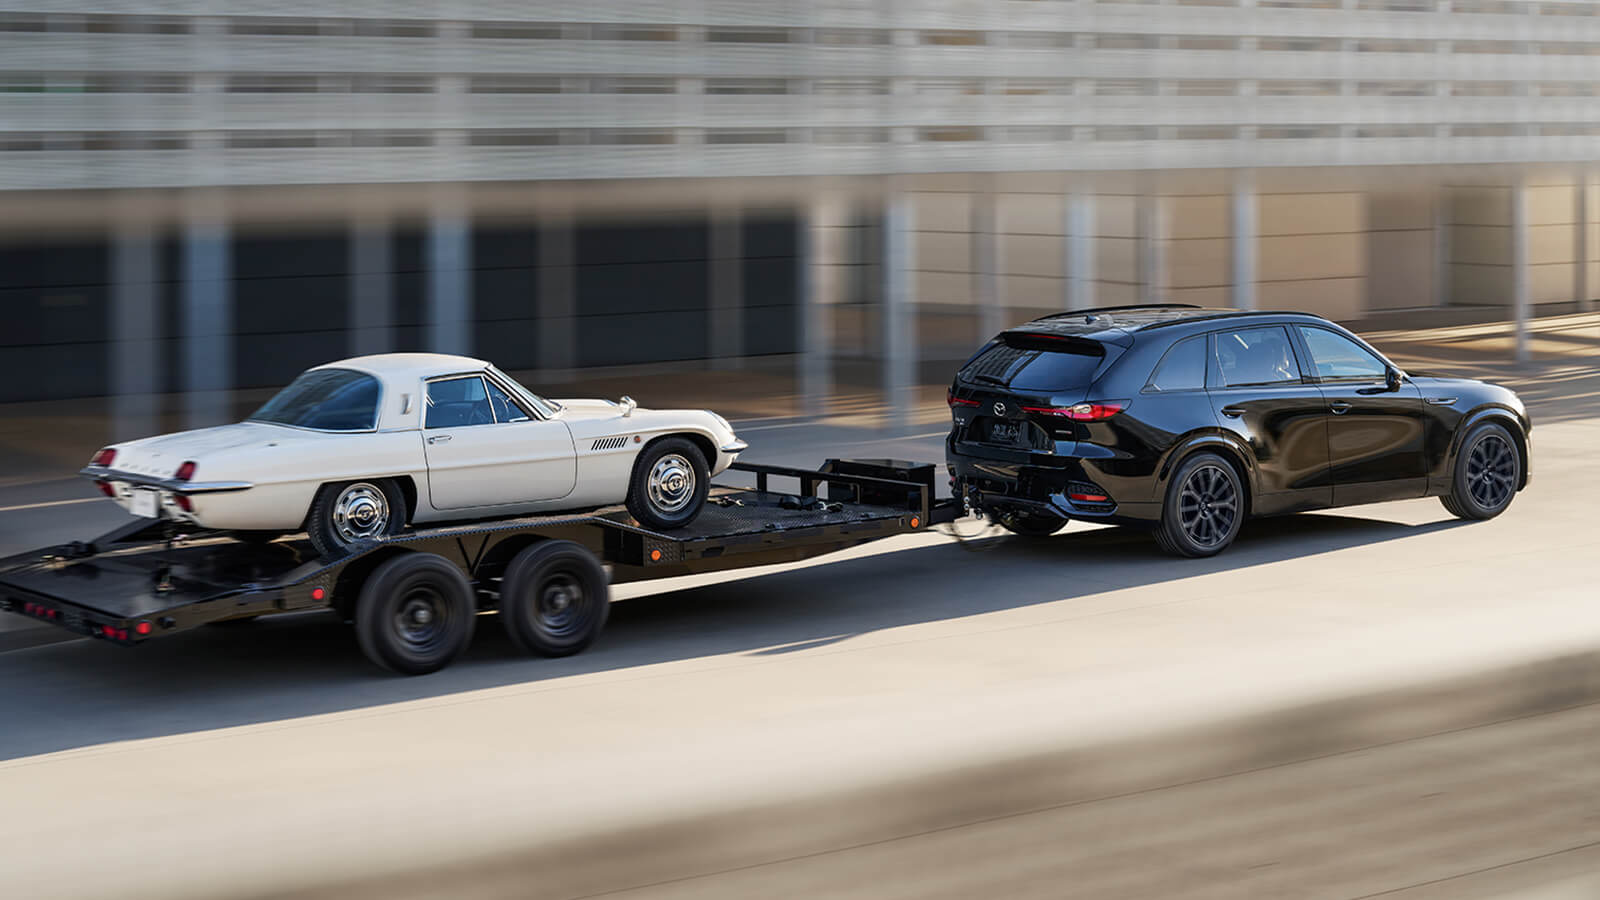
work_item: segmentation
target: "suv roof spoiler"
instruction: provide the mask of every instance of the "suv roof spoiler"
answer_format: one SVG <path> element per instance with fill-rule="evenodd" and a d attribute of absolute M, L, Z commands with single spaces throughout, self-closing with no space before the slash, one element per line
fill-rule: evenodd
<path fill-rule="evenodd" d="M 1195 304 L 1177 303 L 1162 303 L 1158 304 L 1138 304 L 1098 307 L 1086 309 L 1065 311 L 1038 317 L 1038 320 L 1085 315 L 1106 312 L 1151 309 L 1199 309 L 1204 308 Z"/>

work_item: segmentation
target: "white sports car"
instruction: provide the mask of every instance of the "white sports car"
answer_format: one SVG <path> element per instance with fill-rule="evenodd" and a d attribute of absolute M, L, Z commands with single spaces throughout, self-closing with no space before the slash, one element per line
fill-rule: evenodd
<path fill-rule="evenodd" d="M 244 422 L 114 444 L 99 451 L 81 474 L 95 480 L 103 492 L 136 516 L 170 518 L 261 540 L 304 529 L 320 553 L 335 557 L 356 543 L 395 534 L 409 523 L 512 516 L 623 503 L 643 526 L 660 530 L 682 527 L 696 518 L 707 496 L 710 477 L 726 469 L 746 446 L 726 420 L 707 410 L 639 410 L 632 400 L 548 400 L 532 393 L 485 361 L 439 354 L 397 353 L 344 360 L 307 370 Z"/>

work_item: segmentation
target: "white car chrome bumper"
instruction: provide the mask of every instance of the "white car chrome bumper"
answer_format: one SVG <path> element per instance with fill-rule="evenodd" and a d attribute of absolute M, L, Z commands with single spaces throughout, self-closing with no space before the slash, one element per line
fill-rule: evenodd
<path fill-rule="evenodd" d="M 88 466 L 80 470 L 79 474 L 97 481 L 119 482 L 142 487 L 149 487 L 177 493 L 211 493 L 247 490 L 254 486 L 251 482 L 231 481 L 191 482 L 126 472 L 102 466 Z"/>

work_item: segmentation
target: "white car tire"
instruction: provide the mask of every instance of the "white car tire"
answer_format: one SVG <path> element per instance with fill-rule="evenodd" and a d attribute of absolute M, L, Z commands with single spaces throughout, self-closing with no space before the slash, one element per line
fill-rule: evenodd
<path fill-rule="evenodd" d="M 311 506 L 306 523 L 307 534 L 316 550 L 325 558 L 333 559 L 343 556 L 354 546 L 398 534 L 406 525 L 407 507 L 404 495 L 392 479 L 370 479 L 324 485 L 318 492 Z"/>
<path fill-rule="evenodd" d="M 670 437 L 657 440 L 646 446 L 635 462 L 625 505 L 635 519 L 644 527 L 659 531 L 681 528 L 691 523 L 699 514 L 709 493 L 709 469 L 702 450 L 688 438 Z"/>

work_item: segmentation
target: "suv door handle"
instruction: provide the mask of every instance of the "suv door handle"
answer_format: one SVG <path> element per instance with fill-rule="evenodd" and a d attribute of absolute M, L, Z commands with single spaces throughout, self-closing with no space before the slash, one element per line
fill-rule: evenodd
<path fill-rule="evenodd" d="M 445 434 L 443 435 L 439 435 L 431 436 L 426 439 L 428 444 L 434 444 L 447 443 L 452 439 L 452 435 Z"/>
<path fill-rule="evenodd" d="M 1220 409 L 1221 413 L 1226 416 L 1236 418 L 1242 416 L 1246 411 L 1243 407 L 1235 406 L 1225 406 Z"/>
<path fill-rule="evenodd" d="M 1347 412 L 1351 407 L 1350 403 L 1342 401 L 1335 401 L 1330 404 L 1330 408 L 1335 415 L 1341 415 Z"/>

